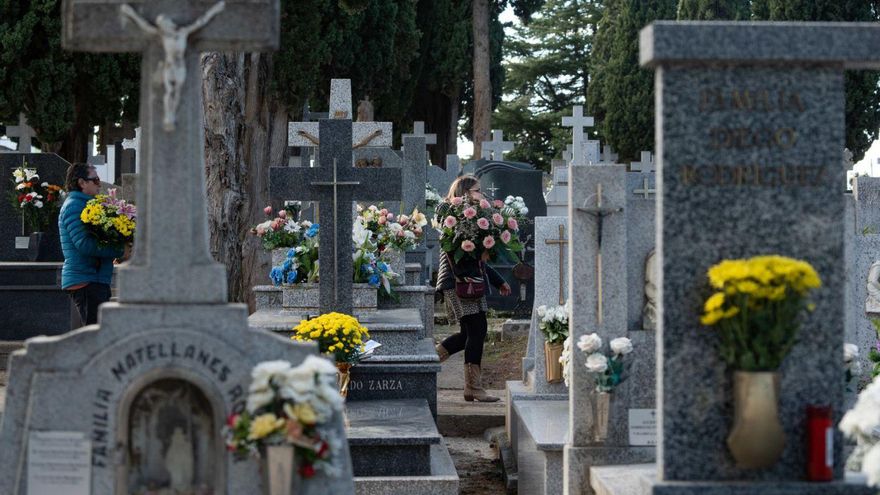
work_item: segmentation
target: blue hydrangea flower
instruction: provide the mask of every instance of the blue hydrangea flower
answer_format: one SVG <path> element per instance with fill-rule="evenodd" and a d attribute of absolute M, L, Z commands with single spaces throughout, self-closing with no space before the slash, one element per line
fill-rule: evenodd
<path fill-rule="evenodd" d="M 362 264 L 361 267 L 361 271 L 366 274 L 373 273 L 372 267 L 368 264 Z"/>
<path fill-rule="evenodd" d="M 287 274 L 287 283 L 290 284 L 294 284 L 296 281 L 297 275 L 297 271 L 295 270 L 290 270 Z"/>
<path fill-rule="evenodd" d="M 374 287 L 378 287 L 380 284 L 380 277 L 378 274 L 374 274 L 369 278 L 368 283 L 370 286 Z"/>
<path fill-rule="evenodd" d="M 388 272 L 389 269 L 386 263 L 385 263 L 381 261 L 377 263 L 377 266 L 380 271 L 380 272 L 384 273 Z"/>
<path fill-rule="evenodd" d="M 273 284 L 277 286 L 281 284 L 283 280 L 283 272 L 281 267 L 276 266 L 272 268 L 270 272 L 269 277 Z"/>
<path fill-rule="evenodd" d="M 291 259 L 289 258 L 285 260 L 282 266 L 282 270 L 286 272 L 287 271 L 291 269 L 292 263 Z"/>
<path fill-rule="evenodd" d="M 287 253 L 287 257 L 290 258 L 295 257 L 296 251 L 296 249 L 295 248 L 291 248 Z"/>
<path fill-rule="evenodd" d="M 319 228 L 319 224 L 316 223 L 311 226 L 308 230 L 305 235 L 305 237 L 310 238 L 312 238 L 316 236 L 318 232 Z"/>

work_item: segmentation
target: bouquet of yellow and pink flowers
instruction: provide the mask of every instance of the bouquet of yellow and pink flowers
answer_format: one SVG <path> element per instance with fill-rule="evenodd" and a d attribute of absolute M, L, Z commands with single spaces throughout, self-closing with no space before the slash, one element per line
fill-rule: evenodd
<path fill-rule="evenodd" d="M 80 216 L 87 229 L 96 237 L 99 244 L 105 246 L 114 246 L 121 247 L 132 242 L 136 226 L 136 218 L 137 214 L 136 207 L 123 200 L 116 198 L 116 189 L 111 189 L 108 195 L 97 195 L 92 199 L 88 201 Z"/>
<path fill-rule="evenodd" d="M 491 203 L 485 199 L 477 201 L 469 200 L 465 197 L 455 197 L 448 203 L 443 203 L 438 207 L 434 225 L 440 233 L 440 241 L 442 249 L 453 256 L 455 264 L 465 257 L 480 259 L 486 252 L 492 261 L 502 255 L 515 261 L 519 260 L 516 253 L 521 252 L 523 248 L 518 236 L 519 226 L 514 212 L 498 199 Z"/>

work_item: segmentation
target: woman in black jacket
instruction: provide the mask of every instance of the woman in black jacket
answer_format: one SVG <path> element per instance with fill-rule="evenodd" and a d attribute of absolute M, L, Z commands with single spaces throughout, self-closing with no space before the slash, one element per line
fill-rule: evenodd
<path fill-rule="evenodd" d="M 458 263 L 453 263 L 450 254 L 441 252 L 436 289 L 442 292 L 450 321 L 458 321 L 461 331 L 448 337 L 435 347 L 442 363 L 451 355 L 464 349 L 465 355 L 465 379 L 464 400 L 469 401 L 496 402 L 499 398 L 488 395 L 482 387 L 480 367 L 484 342 L 487 332 L 487 322 L 486 313 L 488 308 L 485 296 L 478 299 L 464 299 L 457 296 L 455 289 L 455 276 L 482 277 L 487 286 L 495 286 L 503 296 L 510 295 L 511 288 L 495 270 L 486 264 L 489 255 L 485 253 L 482 260 L 476 260 L 466 257 Z M 470 174 L 458 178 L 453 182 L 446 197 L 437 210 L 443 213 L 444 204 L 448 204 L 454 197 L 467 197 L 469 201 L 477 202 L 482 199 L 479 180 Z"/>

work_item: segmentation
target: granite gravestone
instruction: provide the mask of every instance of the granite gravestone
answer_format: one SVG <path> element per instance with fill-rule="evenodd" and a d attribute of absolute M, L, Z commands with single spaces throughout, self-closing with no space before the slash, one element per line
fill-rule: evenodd
<path fill-rule="evenodd" d="M 444 197 L 447 193 L 452 183 L 461 173 L 461 167 L 458 155 L 447 155 L 446 160 L 446 169 L 433 165 L 427 166 L 427 177 L 428 181 L 437 191 L 440 196 Z"/>
<path fill-rule="evenodd" d="M 212 260 L 208 246 L 203 163 L 204 143 L 199 61 L 201 51 L 255 51 L 277 48 L 279 28 L 278 1 L 140 3 L 136 9 L 112 1 L 72 0 L 63 2 L 63 47 L 83 51 L 142 51 L 141 115 L 143 119 L 143 182 L 138 189 L 140 227 L 132 260 L 119 268 L 119 302 L 101 305 L 98 325 L 85 327 L 61 337 L 36 337 L 12 355 L 6 408 L 0 428 L 0 493 L 22 495 L 29 492 L 26 456 L 28 434 L 33 431 L 86 432 L 91 443 L 91 494 L 130 493 L 133 483 L 141 483 L 136 489 L 169 488 L 167 479 L 144 479 L 139 452 L 133 450 L 140 432 L 162 441 L 166 465 L 178 472 L 196 463 L 196 456 L 207 456 L 210 471 L 192 472 L 184 487 L 175 484 L 174 490 L 226 493 L 248 493 L 262 489 L 257 461 L 235 461 L 219 441 L 226 416 L 244 409 L 252 367 L 261 361 L 285 359 L 295 365 L 317 349 L 259 331 L 247 331 L 247 306 L 226 303 L 226 269 Z M 302 483 L 298 493 L 354 493 L 347 443 L 341 440 L 339 454 L 340 477 L 329 477 L 323 473 Z M 172 403 L 177 414 L 145 431 L 136 425 L 143 410 L 134 406 L 145 404 L 149 412 L 151 398 L 170 388 L 197 391 Z M 344 436 L 341 414 L 332 417 L 333 435 Z M 164 74 L 166 54 L 179 66 L 173 74 Z M 161 84 L 163 74 L 174 84 Z M 203 451 L 194 450 L 207 443 L 210 447 Z M 162 24 L 161 35 L 152 22 Z"/>
<path fill-rule="evenodd" d="M 831 404 L 835 420 L 842 416 L 841 355 L 844 321 L 844 215 L 842 158 L 844 146 L 844 68 L 880 68 L 880 57 L 870 47 L 880 38 L 880 28 L 873 24 L 793 23 L 694 23 L 655 22 L 641 31 L 641 64 L 656 69 L 658 200 L 657 260 L 662 268 L 661 320 L 658 329 L 659 477 L 654 494 L 717 493 L 861 493 L 857 488 L 839 483 L 804 484 L 806 442 L 805 409 L 808 404 Z M 700 325 L 699 316 L 707 285 L 706 270 L 720 260 L 774 253 L 811 262 L 824 282 L 812 297 L 817 309 L 803 322 L 799 341 L 783 363 L 779 414 L 787 440 L 782 457 L 773 467 L 761 470 L 738 469 L 725 444 L 733 416 L 731 375 L 714 349 L 717 337 Z M 834 476 L 839 479 L 844 471 L 840 432 L 834 432 Z"/>
<path fill-rule="evenodd" d="M 608 342 L 617 337 L 629 337 L 638 351 L 625 357 L 632 366 L 649 357 L 653 349 L 643 336 L 630 331 L 629 310 L 631 305 L 628 277 L 630 249 L 629 240 L 629 204 L 627 192 L 627 174 L 623 165 L 573 165 L 569 171 L 569 219 L 571 230 L 568 252 L 571 262 L 568 274 L 569 297 L 572 303 L 569 325 L 572 342 L 577 343 L 581 335 L 597 333 L 605 344 L 600 352 L 608 353 Z M 570 366 L 569 409 L 569 435 L 563 452 L 566 494 L 589 493 L 589 466 L 629 463 L 650 462 L 654 457 L 654 447 L 630 445 L 629 409 L 653 408 L 654 403 L 650 393 L 636 397 L 637 390 L 653 388 L 653 374 L 638 373 L 630 367 L 624 381 L 609 392 L 610 404 L 607 424 L 597 420 L 600 403 L 595 378 L 585 367 L 586 355 L 574 346 Z M 643 262 L 633 263 L 642 270 Z M 633 254 L 640 251 L 633 245 Z M 639 262 L 644 258 L 634 255 Z"/>
<path fill-rule="evenodd" d="M 320 307 L 322 313 L 333 311 L 352 314 L 352 271 L 351 254 L 353 250 L 351 232 L 353 218 L 351 204 L 354 200 L 375 202 L 400 198 L 401 170 L 376 168 L 352 168 L 352 130 L 354 126 L 350 120 L 339 120 L 329 119 L 320 121 L 321 134 L 319 152 L 320 166 L 315 168 L 295 167 L 270 167 L 270 194 L 272 198 L 282 200 L 316 201 L 323 206 L 319 208 L 320 240 L 320 275 Z"/>

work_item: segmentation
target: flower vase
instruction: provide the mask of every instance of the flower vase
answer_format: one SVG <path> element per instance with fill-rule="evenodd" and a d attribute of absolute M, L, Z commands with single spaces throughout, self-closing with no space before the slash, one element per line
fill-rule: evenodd
<path fill-rule="evenodd" d="M 263 458 L 264 492 L 265 495 L 291 495 L 293 482 L 294 468 L 294 446 L 290 444 L 285 444 L 281 445 L 269 445 L 265 447 L 265 454 Z"/>
<path fill-rule="evenodd" d="M 545 367 L 546 380 L 550 383 L 557 383 L 563 380 L 563 371 L 560 359 L 563 349 L 563 343 L 551 343 L 544 341 Z"/>
<path fill-rule="evenodd" d="M 594 395 L 595 399 L 594 404 L 595 408 L 594 411 L 593 438 L 595 442 L 603 442 L 607 440 L 610 415 L 611 397 L 611 393 L 607 392 L 599 392 Z"/>
<path fill-rule="evenodd" d="M 785 444 L 785 435 L 778 416 L 778 406 L 780 383 L 780 376 L 778 372 L 749 372 L 735 371 L 733 389 L 734 397 L 734 422 L 727 440 L 728 447 L 736 462 L 737 467 L 747 469 L 767 468 L 773 466 L 782 454 Z"/>
<path fill-rule="evenodd" d="M 342 362 L 336 362 L 337 371 L 337 383 L 340 394 L 343 398 L 347 398 L 349 383 L 350 385 L 350 370 L 352 366 L 350 363 Z"/>

